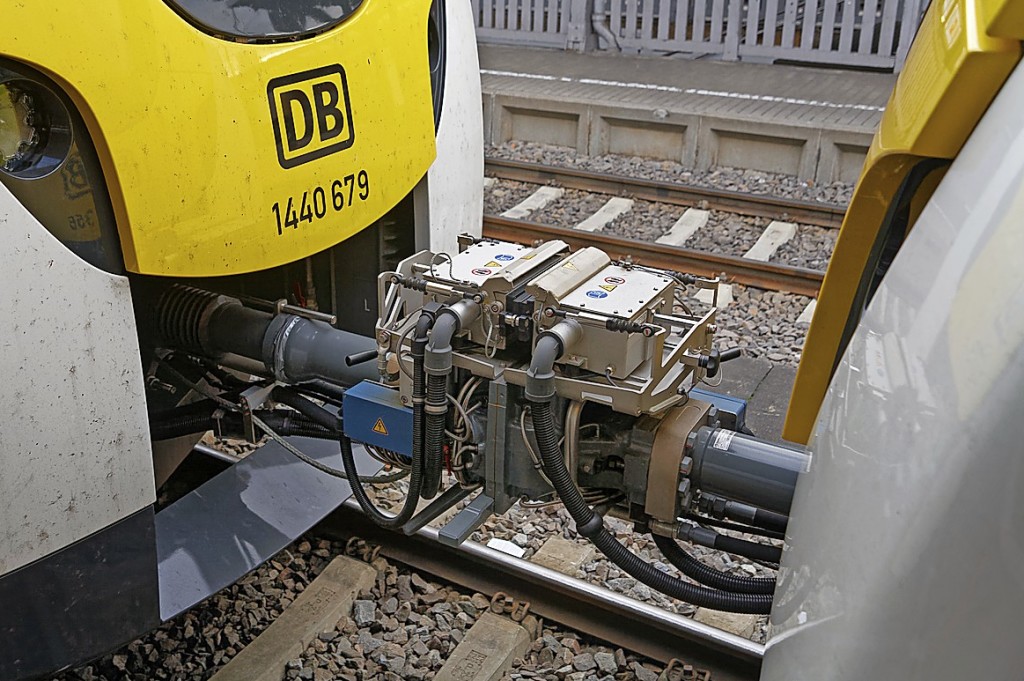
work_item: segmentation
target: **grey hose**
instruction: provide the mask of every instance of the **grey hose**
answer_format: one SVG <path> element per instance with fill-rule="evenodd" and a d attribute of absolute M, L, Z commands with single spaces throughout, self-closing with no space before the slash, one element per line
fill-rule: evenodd
<path fill-rule="evenodd" d="M 431 332 L 427 351 L 433 358 L 448 356 L 448 367 L 443 367 L 443 360 L 435 360 L 434 365 L 428 369 L 429 373 L 427 380 L 424 475 L 421 497 L 425 499 L 431 499 L 437 494 L 440 485 L 443 462 L 443 450 L 445 442 L 445 427 L 448 409 L 447 388 L 452 339 L 459 329 L 459 318 L 446 308 L 439 315 Z"/>
<path fill-rule="evenodd" d="M 424 409 L 426 417 L 425 436 L 424 478 L 421 496 L 425 499 L 433 498 L 438 492 L 442 475 L 443 453 L 446 441 L 445 430 L 448 412 L 448 380 L 453 368 L 453 351 L 452 342 L 463 326 L 475 320 L 480 314 L 480 305 L 466 298 L 446 307 L 439 312 L 430 335 L 425 354 L 424 365 L 427 376 L 427 397 Z"/>

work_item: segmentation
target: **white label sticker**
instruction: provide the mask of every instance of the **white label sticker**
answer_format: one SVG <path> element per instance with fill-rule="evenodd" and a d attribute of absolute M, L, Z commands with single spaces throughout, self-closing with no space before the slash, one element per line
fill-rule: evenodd
<path fill-rule="evenodd" d="M 525 549 L 509 541 L 492 537 L 485 546 L 518 558 L 522 558 L 525 553 Z"/>
<path fill-rule="evenodd" d="M 713 439 L 712 446 L 717 449 L 724 450 L 728 450 L 731 443 L 736 433 L 730 430 L 720 429 L 715 435 Z"/>

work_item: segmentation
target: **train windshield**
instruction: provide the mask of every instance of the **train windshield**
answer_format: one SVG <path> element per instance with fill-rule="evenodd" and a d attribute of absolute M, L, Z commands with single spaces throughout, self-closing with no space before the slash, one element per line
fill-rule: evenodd
<path fill-rule="evenodd" d="M 224 37 L 260 42 L 305 37 L 319 33 L 339 23 L 352 14 L 360 5 L 363 0 L 167 0 L 168 4 L 189 21 L 205 31 Z"/>

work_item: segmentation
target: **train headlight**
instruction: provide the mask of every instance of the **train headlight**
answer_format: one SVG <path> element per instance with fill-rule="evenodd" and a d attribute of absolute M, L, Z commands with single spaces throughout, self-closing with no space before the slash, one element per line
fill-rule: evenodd
<path fill-rule="evenodd" d="M 74 103 L 56 83 L 31 67 L 0 57 L 0 183 L 44 227 L 70 250 L 91 264 L 109 272 L 120 273 L 124 270 L 118 231 L 98 154 L 85 124 Z"/>
<path fill-rule="evenodd" d="M 35 179 L 43 177 L 56 170 L 68 155 L 72 142 L 72 130 L 68 112 L 58 97 L 44 86 L 26 79 L 0 80 L 0 172 L 22 179 Z"/>

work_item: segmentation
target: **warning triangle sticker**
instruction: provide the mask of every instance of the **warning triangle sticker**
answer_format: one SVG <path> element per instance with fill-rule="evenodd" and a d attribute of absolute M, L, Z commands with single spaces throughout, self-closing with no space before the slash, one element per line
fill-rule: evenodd
<path fill-rule="evenodd" d="M 388 435 L 387 429 L 382 419 L 383 418 L 378 418 L 372 428 L 373 432 L 383 435 Z"/>
<path fill-rule="evenodd" d="M 599 287 L 604 290 L 610 292 L 616 289 L 616 285 L 603 284 Z"/>
<path fill-rule="evenodd" d="M 578 270 L 578 269 L 570 260 L 562 265 L 563 268 L 573 270 Z"/>
<path fill-rule="evenodd" d="M 485 267 L 500 267 L 503 265 L 499 262 L 495 261 L 491 261 L 491 262 L 486 263 Z"/>

